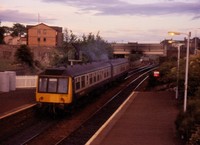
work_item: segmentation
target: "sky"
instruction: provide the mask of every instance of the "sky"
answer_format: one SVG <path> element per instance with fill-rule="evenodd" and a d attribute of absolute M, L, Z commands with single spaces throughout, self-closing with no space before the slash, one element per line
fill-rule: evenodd
<path fill-rule="evenodd" d="M 190 32 L 192 33 L 192 37 L 200 37 L 200 0 L 0 0 L 0 16 L 1 26 L 8 26 L 12 27 L 14 23 L 20 23 L 24 25 L 36 25 L 39 23 L 44 23 L 50 26 L 58 26 L 64 29 L 72 30 L 73 33 L 80 37 L 84 34 L 86 35 L 90 33 L 96 34 L 99 32 L 101 37 L 105 40 L 109 42 L 125 43 L 129 42 L 148 43 L 159 43 L 165 39 L 171 39 L 172 37 L 168 35 L 169 30 L 188 34 Z M 174 39 L 183 39 L 188 36 L 184 34 L 179 36 L 173 36 Z"/>

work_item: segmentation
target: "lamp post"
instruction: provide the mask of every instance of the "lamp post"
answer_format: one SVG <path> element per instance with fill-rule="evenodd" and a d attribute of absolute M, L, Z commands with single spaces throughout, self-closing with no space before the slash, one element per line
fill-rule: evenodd
<path fill-rule="evenodd" d="M 175 48 L 176 46 L 178 50 L 177 57 L 177 80 L 176 93 L 176 97 L 174 98 L 178 99 L 179 93 L 179 77 L 180 63 L 180 50 L 181 46 L 185 45 L 183 43 L 175 42 L 174 41 L 175 45 Z"/>
<path fill-rule="evenodd" d="M 178 50 L 177 57 L 177 83 L 176 90 L 176 94 L 175 98 L 178 99 L 179 93 L 179 77 L 180 63 L 180 50 L 181 46 L 186 45 L 177 41 L 171 40 L 167 42 L 172 43 L 172 46 L 173 44 L 176 48 L 177 46 L 177 52 Z"/>
<path fill-rule="evenodd" d="M 168 32 L 168 34 L 173 35 L 186 35 L 188 37 L 187 42 L 187 46 L 186 57 L 186 61 L 185 76 L 185 82 L 184 86 L 185 84 L 184 93 L 184 102 L 183 111 L 186 112 L 187 108 L 187 95 L 188 81 L 188 77 L 189 63 L 189 47 L 190 41 L 191 33 L 190 31 L 187 35 L 187 33 L 173 32 Z"/>

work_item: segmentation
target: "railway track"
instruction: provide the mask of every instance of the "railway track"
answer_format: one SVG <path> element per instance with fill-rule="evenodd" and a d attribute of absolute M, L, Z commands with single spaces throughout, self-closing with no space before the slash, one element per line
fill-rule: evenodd
<path fill-rule="evenodd" d="M 48 119 L 44 117 L 40 118 L 37 122 L 27 129 L 23 130 L 21 134 L 18 132 L 16 136 L 11 136 L 1 144 L 8 144 L 12 143 L 19 144 L 43 144 L 85 144 L 87 141 L 109 117 L 119 106 L 125 99 L 129 95 L 132 90 L 137 88 L 146 77 L 151 70 L 156 68 L 153 66 L 148 66 L 150 67 L 145 67 L 135 70 L 130 71 L 128 76 L 123 83 L 114 87 L 111 92 L 110 89 L 95 99 L 90 103 L 85 106 L 80 106 L 83 108 L 78 107 L 75 112 L 75 113 L 69 116 L 62 118 Z M 77 138 L 81 138 L 81 140 L 76 143 Z M 107 117 L 98 116 L 102 114 Z M 94 124 L 91 126 L 87 125 L 89 124 Z M 87 135 L 83 132 L 88 132 Z M 99 118 L 103 118 L 100 121 Z M 85 134 L 85 137 L 82 135 Z"/>
<path fill-rule="evenodd" d="M 69 136 L 65 136 L 62 140 L 58 141 L 55 145 L 56 145 L 77 144 L 82 145 L 86 144 L 87 142 L 95 133 L 109 118 L 117 109 L 128 97 L 131 93 L 132 91 L 137 89 L 148 77 L 147 75 L 149 71 L 147 71 L 142 74 L 126 85 L 126 88 L 124 88 L 121 90 L 109 100 L 102 106 L 87 120 L 76 130 L 71 134 Z"/>

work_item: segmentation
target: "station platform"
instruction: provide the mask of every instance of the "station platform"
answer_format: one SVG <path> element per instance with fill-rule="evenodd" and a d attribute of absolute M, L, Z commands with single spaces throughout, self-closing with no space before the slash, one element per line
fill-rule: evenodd
<path fill-rule="evenodd" d="M 29 105 L 36 103 L 35 100 L 35 88 L 29 88 L 27 89 L 16 89 L 15 91 L 5 92 L 0 92 L 0 117 L 12 112 Z"/>
<path fill-rule="evenodd" d="M 95 134 L 85 145 L 183 145 L 183 141 L 179 140 L 176 134 L 175 124 L 175 120 L 178 113 L 175 96 L 175 92 L 168 92 L 163 91 L 159 92 L 133 92 L 129 97 L 110 118 Z"/>

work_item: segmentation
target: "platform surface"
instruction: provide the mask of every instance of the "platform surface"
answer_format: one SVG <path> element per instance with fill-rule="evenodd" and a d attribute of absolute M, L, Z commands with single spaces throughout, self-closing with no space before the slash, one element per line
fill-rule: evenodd
<path fill-rule="evenodd" d="M 183 144 L 178 138 L 176 134 L 175 125 L 175 121 L 178 111 L 175 98 L 175 94 L 172 92 L 143 92 L 139 93 L 133 93 L 129 98 L 125 105 L 119 110 L 119 112 L 114 115 L 112 119 L 105 124 L 88 142 L 87 144 L 94 145 L 181 145 Z"/>
<path fill-rule="evenodd" d="M 15 91 L 5 92 L 0 92 L 0 116 L 2 116 L 13 111 L 15 111 L 20 108 L 24 106 L 30 105 L 31 104 L 36 103 L 35 98 L 35 89 L 31 88 L 32 89 L 16 89 Z"/>

